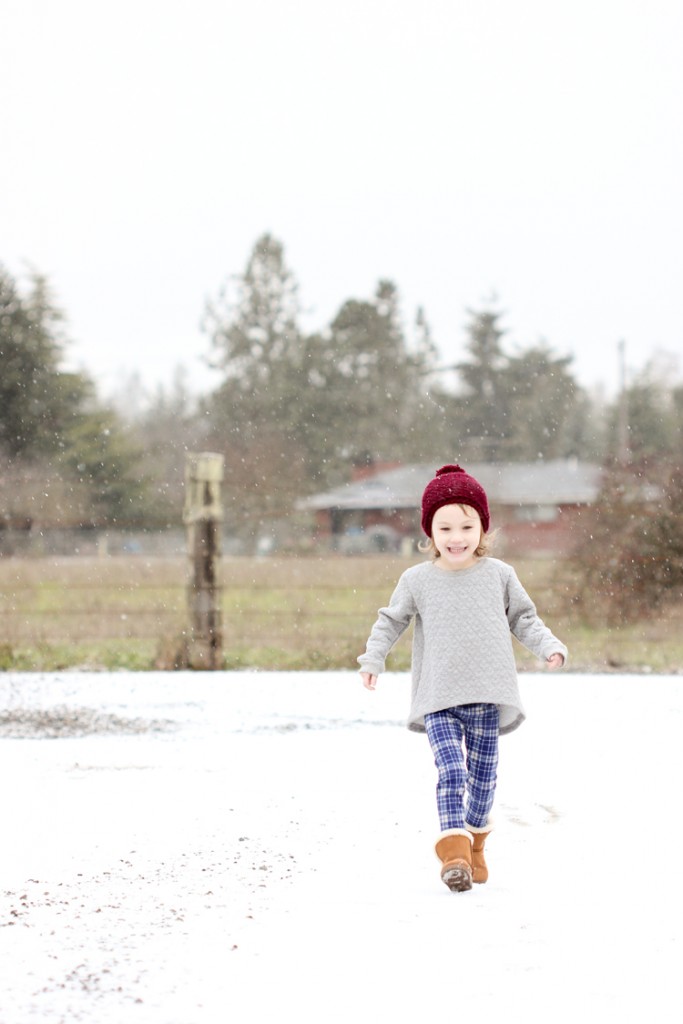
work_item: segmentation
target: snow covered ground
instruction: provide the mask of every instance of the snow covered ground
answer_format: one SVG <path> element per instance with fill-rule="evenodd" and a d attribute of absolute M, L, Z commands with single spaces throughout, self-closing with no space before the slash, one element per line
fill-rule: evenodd
<path fill-rule="evenodd" d="M 343 673 L 110 674 L 4 675 L 0 678 L 0 710 L 30 721 L 24 727 L 2 723 L 2 845 L 0 851 L 0 1023 L 93 1021 L 97 1024 L 204 1024 L 217 1022 L 393 1020 L 419 1014 L 434 1022 L 474 1014 L 479 1022 L 682 1020 L 683 890 L 680 811 L 683 770 L 683 679 L 676 677 L 583 676 L 557 673 L 521 677 L 528 721 L 503 741 L 495 831 L 488 843 L 490 883 L 453 895 L 441 883 L 432 845 L 438 832 L 434 803 L 435 772 L 426 738 L 406 732 L 408 676 L 384 675 L 375 694 L 363 690 L 355 672 Z M 69 725 L 62 738 L 8 738 L 6 730 L 44 728 L 57 720 Z"/>

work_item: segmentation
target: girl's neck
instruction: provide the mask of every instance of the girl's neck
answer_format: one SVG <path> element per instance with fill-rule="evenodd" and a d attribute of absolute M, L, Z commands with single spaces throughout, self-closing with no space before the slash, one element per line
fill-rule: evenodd
<path fill-rule="evenodd" d="M 460 565 L 453 565 L 443 564 L 443 560 L 441 557 L 434 560 L 433 564 L 442 571 L 448 573 L 457 573 L 466 571 L 475 567 L 481 560 L 480 556 L 475 556 L 471 562 Z"/>

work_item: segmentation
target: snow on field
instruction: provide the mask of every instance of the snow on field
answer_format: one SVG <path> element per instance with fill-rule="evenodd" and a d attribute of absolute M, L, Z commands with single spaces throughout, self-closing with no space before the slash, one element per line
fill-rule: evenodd
<path fill-rule="evenodd" d="M 408 676 L 387 674 L 374 695 L 363 690 L 355 673 L 339 673 L 113 674 L 3 675 L 0 684 L 3 843 L 0 852 L 0 1023 L 93 1021 L 97 1024 L 204 1024 L 218 1022 L 389 1020 L 420 1014 L 435 1022 L 475 1012 L 479 1021 L 603 1020 L 677 1022 L 682 1019 L 683 909 L 680 812 L 683 759 L 683 679 L 676 677 L 525 675 L 521 680 L 529 720 L 516 733 L 503 738 L 495 833 L 489 840 L 490 883 L 453 895 L 441 884 L 433 846 L 437 831 L 434 797 L 435 774 L 427 739 L 407 732 Z M 35 729 L 66 722 L 62 738 L 35 738 Z"/>

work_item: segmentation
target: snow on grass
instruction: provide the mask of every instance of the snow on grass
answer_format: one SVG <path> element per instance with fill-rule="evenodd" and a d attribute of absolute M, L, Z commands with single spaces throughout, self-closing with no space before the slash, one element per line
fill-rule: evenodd
<path fill-rule="evenodd" d="M 683 681 L 678 677 L 524 675 L 521 680 L 529 721 L 502 742 L 495 831 L 487 846 L 491 881 L 464 894 L 451 894 L 440 881 L 433 845 L 438 830 L 434 802 L 435 773 L 427 740 L 404 730 L 409 682 L 404 674 L 382 676 L 377 693 L 364 692 L 355 673 L 67 674 L 46 676 L 9 674 L 0 680 L 3 840 L 0 852 L 0 1021 L 177 1024 L 235 1021 L 365 1021 L 426 1013 L 437 1019 L 478 1012 L 483 1020 L 530 1021 L 585 1019 L 679 1021 L 682 1011 L 678 979 L 683 952 L 683 884 L 679 867 L 679 793 L 682 774 Z M 12 721 L 99 722 L 99 729 L 75 729 L 12 739 Z"/>

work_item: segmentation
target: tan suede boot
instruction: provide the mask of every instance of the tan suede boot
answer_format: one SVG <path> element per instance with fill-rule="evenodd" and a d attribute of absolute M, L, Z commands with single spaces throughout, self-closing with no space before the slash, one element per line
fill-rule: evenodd
<path fill-rule="evenodd" d="M 478 884 L 485 883 L 488 879 L 488 870 L 484 854 L 484 847 L 486 839 L 493 828 L 490 822 L 484 828 L 476 828 L 468 825 L 466 829 L 470 832 L 472 839 L 472 869 L 473 883 Z"/>
<path fill-rule="evenodd" d="M 435 847 L 436 854 L 442 862 L 441 875 L 442 880 L 451 890 L 457 892 L 470 890 L 472 885 L 472 839 L 470 833 L 464 829 L 452 829 L 442 833 Z"/>

